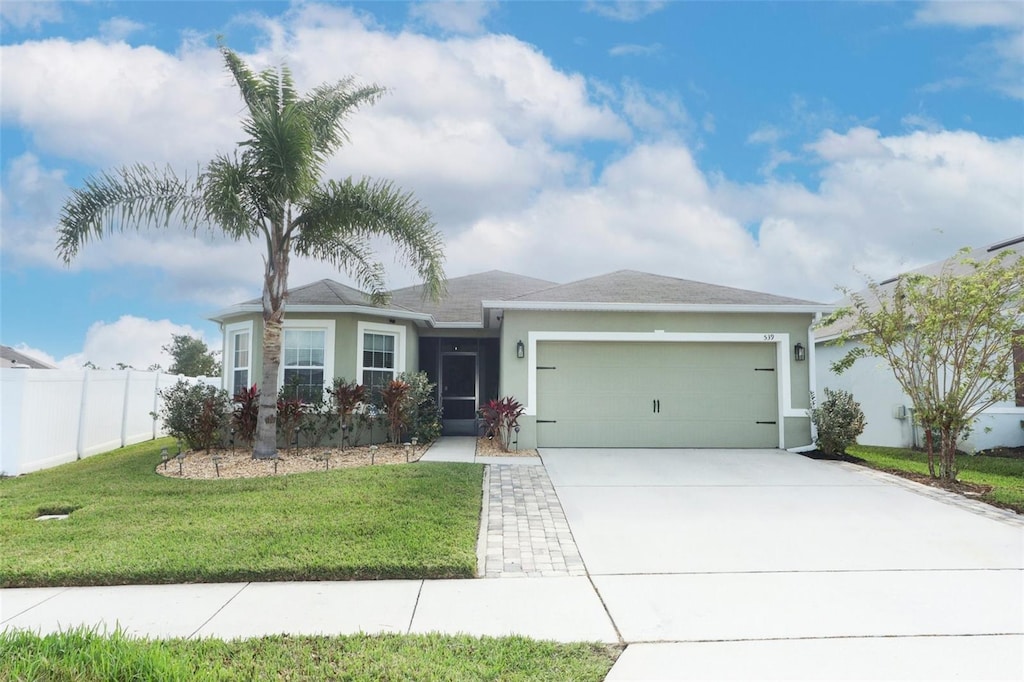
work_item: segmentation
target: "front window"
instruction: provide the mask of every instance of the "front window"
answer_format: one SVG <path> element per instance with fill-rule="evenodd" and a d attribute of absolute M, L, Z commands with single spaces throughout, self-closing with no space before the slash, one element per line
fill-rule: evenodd
<path fill-rule="evenodd" d="M 250 359 L 250 331 L 241 331 L 233 334 L 231 347 L 232 359 L 232 379 L 230 392 L 232 396 L 249 387 Z"/>
<path fill-rule="evenodd" d="M 322 330 L 300 329 L 284 329 L 283 385 L 286 397 L 296 397 L 306 403 L 317 402 L 322 399 L 324 389 L 326 345 L 326 332 Z"/>
<path fill-rule="evenodd" d="M 362 382 L 373 395 L 377 395 L 382 387 L 395 378 L 395 336 L 391 334 L 379 333 L 363 333 Z"/>
<path fill-rule="evenodd" d="M 249 321 L 228 325 L 225 329 L 225 342 L 223 350 L 224 363 L 223 372 L 224 388 L 233 396 L 252 385 L 253 381 L 252 353 L 253 323 Z"/>
<path fill-rule="evenodd" d="M 361 321 L 358 325 L 358 365 L 357 369 L 359 380 L 365 386 L 374 399 L 378 398 L 380 390 L 398 375 L 405 371 L 406 337 L 406 326 L 388 323 Z"/>

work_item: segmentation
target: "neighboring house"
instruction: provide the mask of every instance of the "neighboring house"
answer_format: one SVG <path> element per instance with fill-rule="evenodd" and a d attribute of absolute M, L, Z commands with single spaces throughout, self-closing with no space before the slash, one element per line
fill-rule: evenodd
<path fill-rule="evenodd" d="M 621 271 L 563 285 L 503 272 L 493 271 L 448 280 L 446 297 L 439 303 L 424 300 L 420 286 L 396 290 L 389 306 L 374 307 L 361 291 L 327 279 L 289 291 L 279 383 L 298 382 L 305 397 L 317 395 L 338 376 L 377 388 L 400 372 L 423 370 L 437 386 L 445 434 L 476 434 L 476 409 L 492 397 L 513 396 L 526 406 L 518 438 L 518 447 L 807 447 L 810 443 L 809 398 L 814 361 L 810 329 L 830 305 L 632 271 Z M 262 307 L 259 298 L 224 309 L 211 318 L 223 326 L 224 387 L 232 392 L 258 381 L 261 374 Z"/>
<path fill-rule="evenodd" d="M 884 359 L 868 357 L 859 360 L 840 376 L 831 371 L 831 366 L 857 344 L 855 338 L 840 345 L 834 343 L 842 333 L 851 329 L 852 321 L 848 319 L 815 330 L 817 350 L 817 386 L 820 391 L 826 387 L 850 392 L 861 405 L 868 425 L 857 441 L 865 444 L 896 447 L 915 447 L 924 445 L 922 430 L 913 424 L 912 401 L 902 390 Z M 967 439 L 960 447 L 969 452 L 1000 446 L 1024 446 L 1024 349 L 1015 348 L 1014 373 L 1016 397 L 987 409 L 975 422 Z M 1024 256 L 1024 235 L 992 245 L 976 249 L 966 256 L 981 262 L 1003 252 L 1010 252 L 1005 263 Z M 958 255 L 949 260 L 937 262 L 913 271 L 929 275 L 938 275 L 947 264 L 953 265 L 964 256 Z M 882 295 L 894 288 L 897 277 L 879 283 Z M 866 289 L 858 293 L 870 301 L 874 295 Z M 847 297 L 835 304 L 840 308 L 851 303 Z"/>
<path fill-rule="evenodd" d="M 5 368 L 10 368 L 14 367 L 19 368 L 42 369 L 56 369 L 56 367 L 47 363 L 20 352 L 8 346 L 0 345 L 0 367 Z"/>

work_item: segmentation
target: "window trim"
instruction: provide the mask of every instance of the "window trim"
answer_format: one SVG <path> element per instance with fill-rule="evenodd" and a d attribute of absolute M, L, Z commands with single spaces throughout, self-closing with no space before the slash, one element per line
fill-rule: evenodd
<path fill-rule="evenodd" d="M 284 387 L 284 375 L 285 367 L 284 358 L 285 336 L 287 331 L 324 331 L 324 394 L 326 398 L 326 389 L 332 386 L 334 377 L 336 348 L 335 347 L 335 336 L 336 324 L 335 320 L 306 319 L 293 319 L 285 318 L 282 325 L 281 340 L 281 359 L 278 370 L 278 388 Z"/>
<path fill-rule="evenodd" d="M 386 335 L 391 335 L 395 337 L 395 366 L 393 372 L 393 378 L 406 371 L 406 327 L 402 325 L 374 322 L 360 321 L 357 325 L 357 361 L 356 379 L 361 385 L 363 376 L 365 370 L 381 371 L 381 368 L 366 368 L 363 363 L 364 353 L 364 338 L 366 333 Z"/>
<path fill-rule="evenodd" d="M 248 374 L 248 380 L 245 388 L 249 388 L 253 383 L 253 332 L 254 324 L 252 320 L 226 325 L 224 329 L 224 342 L 222 370 L 223 374 L 222 378 L 224 389 L 234 396 L 234 372 L 240 368 L 235 367 L 234 342 L 235 337 L 241 333 L 248 333 L 248 364 L 245 368 Z"/>

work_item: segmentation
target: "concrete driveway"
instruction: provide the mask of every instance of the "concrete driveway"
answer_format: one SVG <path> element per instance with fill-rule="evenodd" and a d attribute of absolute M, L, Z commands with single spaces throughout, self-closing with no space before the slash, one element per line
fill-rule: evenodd
<path fill-rule="evenodd" d="M 623 640 L 631 643 L 608 679 L 651 679 L 672 670 L 671 679 L 955 678 L 1024 679 L 1024 527 L 971 512 L 843 466 L 777 450 L 686 450 L 544 449 L 541 453 L 589 574 Z"/>

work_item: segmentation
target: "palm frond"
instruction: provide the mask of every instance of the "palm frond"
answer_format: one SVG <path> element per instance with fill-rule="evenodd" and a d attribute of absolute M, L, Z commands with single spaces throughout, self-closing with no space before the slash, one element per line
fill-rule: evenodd
<path fill-rule="evenodd" d="M 422 207 L 412 194 L 398 190 L 389 182 L 364 179 L 356 183 L 350 178 L 342 182 L 329 182 L 313 193 L 303 205 L 303 214 L 297 221 L 299 232 L 295 242 L 295 252 L 316 257 L 336 265 L 344 266 L 346 255 L 353 244 L 360 244 L 373 235 L 389 238 L 395 247 L 396 259 L 413 268 L 424 283 L 424 294 L 437 301 L 443 294 L 445 285 L 442 237 L 436 228 L 429 211 Z M 372 294 L 383 294 L 383 289 L 370 288 Z"/>
<path fill-rule="evenodd" d="M 249 110 L 253 111 L 276 99 L 276 88 L 251 70 L 248 65 L 233 51 L 221 45 L 220 50 L 225 62 L 226 67 L 232 75 Z"/>
<path fill-rule="evenodd" d="M 214 158 L 207 166 L 200 180 L 203 188 L 205 205 L 212 221 L 219 225 L 233 239 L 250 238 L 255 235 L 267 211 L 258 173 L 244 157 L 231 157 L 221 154 Z"/>
<path fill-rule="evenodd" d="M 300 104 L 305 112 L 314 135 L 316 152 L 324 158 L 350 139 L 343 123 L 347 116 L 363 104 L 374 104 L 387 90 L 375 84 L 355 87 L 353 78 L 349 77 L 332 84 L 325 84 L 314 88 Z"/>
<path fill-rule="evenodd" d="M 89 239 L 102 237 L 106 233 L 146 227 L 166 227 L 175 222 L 193 230 L 210 223 L 204 205 L 200 181 L 186 177 L 179 178 L 170 167 L 163 169 L 141 165 L 135 165 L 108 172 L 104 172 L 86 179 L 82 188 L 74 189 L 62 208 L 58 228 L 57 254 L 66 264 L 70 263 Z"/>

